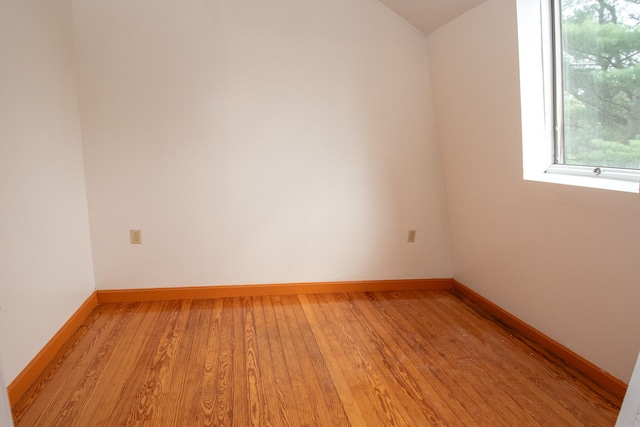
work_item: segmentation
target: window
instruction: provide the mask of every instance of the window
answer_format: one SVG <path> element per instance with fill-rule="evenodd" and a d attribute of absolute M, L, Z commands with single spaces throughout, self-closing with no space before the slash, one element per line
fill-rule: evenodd
<path fill-rule="evenodd" d="M 556 85 L 555 89 L 556 121 L 556 137 L 555 164 L 572 165 L 640 169 L 640 27 L 640 4 L 630 0 L 555 0 L 554 17 L 555 24 L 554 39 Z"/>
<path fill-rule="evenodd" d="M 523 150 L 525 169 L 524 178 L 545 181 L 637 192 L 640 179 L 640 0 L 518 0 L 518 13 L 523 129 Z M 537 52 L 541 55 L 527 58 L 526 52 Z M 535 129 L 535 142 L 527 130 Z M 538 90 L 538 94 L 533 93 L 533 86 Z M 540 171 L 546 175 L 541 180 Z"/>

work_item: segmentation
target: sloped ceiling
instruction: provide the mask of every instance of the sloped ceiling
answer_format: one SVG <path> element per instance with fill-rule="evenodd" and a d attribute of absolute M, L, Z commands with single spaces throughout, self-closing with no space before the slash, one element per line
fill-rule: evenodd
<path fill-rule="evenodd" d="M 486 0 L 379 0 L 384 4 L 422 32 L 427 35 L 448 22 L 485 1 Z"/>

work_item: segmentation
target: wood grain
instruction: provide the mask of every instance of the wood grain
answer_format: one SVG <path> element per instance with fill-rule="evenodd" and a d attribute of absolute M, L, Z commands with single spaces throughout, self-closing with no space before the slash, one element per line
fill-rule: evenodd
<path fill-rule="evenodd" d="M 95 291 L 98 303 L 108 303 L 154 301 L 164 301 L 182 299 L 203 299 L 284 295 L 297 295 L 327 293 L 365 292 L 401 290 L 453 290 L 453 278 L 433 278 L 428 279 L 367 280 L 363 281 L 317 282 L 266 284 L 231 285 L 188 287 L 133 289 L 101 290 Z"/>
<path fill-rule="evenodd" d="M 614 425 L 620 402 L 605 393 L 601 393 L 579 374 L 536 350 L 531 344 L 480 313 L 447 291 L 409 291 L 257 296 L 99 304 L 38 378 L 13 408 L 16 426 L 311 426 L 390 426 L 443 425 L 485 426 Z"/>
<path fill-rule="evenodd" d="M 595 387 L 602 388 L 604 392 L 612 394 L 615 399 L 622 400 L 627 390 L 627 384 L 620 380 L 556 341 L 534 328 L 472 290 L 456 280 L 452 280 L 453 284 L 453 293 L 492 316 L 507 327 L 530 340 L 546 352 L 568 364 L 592 381 Z"/>
<path fill-rule="evenodd" d="M 95 291 L 88 298 L 32 360 L 11 383 L 7 388 L 9 398 L 12 405 L 20 399 L 56 355 L 98 304 L 98 297 Z"/>

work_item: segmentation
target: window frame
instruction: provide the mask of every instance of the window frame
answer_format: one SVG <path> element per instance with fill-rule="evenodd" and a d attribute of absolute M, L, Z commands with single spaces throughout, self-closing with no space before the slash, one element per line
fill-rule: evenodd
<path fill-rule="evenodd" d="M 551 78 L 553 82 L 552 91 L 553 100 L 554 138 L 554 161 L 552 166 L 557 165 L 561 165 L 565 166 L 564 161 L 564 96 L 563 83 L 564 77 L 562 45 L 562 13 L 560 9 L 561 0 L 548 0 L 549 4 L 549 18 L 550 22 L 549 26 L 551 33 L 550 37 L 551 43 L 550 48 L 551 52 L 547 54 L 551 56 L 552 65 Z"/>
<path fill-rule="evenodd" d="M 562 52 L 555 48 L 555 38 L 559 31 L 559 22 L 555 19 L 559 11 L 559 3 L 555 0 L 517 0 L 517 16 L 521 104 L 523 159 L 523 179 L 536 181 L 636 193 L 640 193 L 640 170 L 595 166 L 576 166 L 557 163 L 556 153 L 562 141 L 559 137 L 561 119 L 556 108 L 556 93 L 562 94 L 561 76 L 556 73 L 557 62 L 562 60 Z"/>

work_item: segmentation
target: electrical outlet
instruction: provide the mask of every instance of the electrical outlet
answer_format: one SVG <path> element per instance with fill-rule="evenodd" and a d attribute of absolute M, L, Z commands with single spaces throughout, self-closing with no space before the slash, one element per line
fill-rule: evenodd
<path fill-rule="evenodd" d="M 416 236 L 416 230 L 409 230 L 408 235 L 407 243 L 408 242 L 412 243 L 415 242 Z"/>
<path fill-rule="evenodd" d="M 133 244 L 140 244 L 142 243 L 141 230 L 137 229 L 131 229 L 130 232 L 130 243 Z"/>

